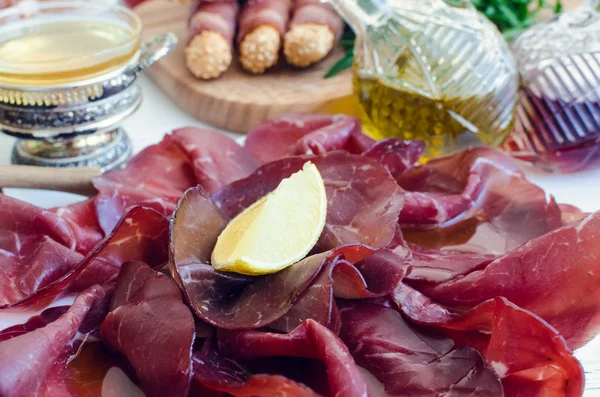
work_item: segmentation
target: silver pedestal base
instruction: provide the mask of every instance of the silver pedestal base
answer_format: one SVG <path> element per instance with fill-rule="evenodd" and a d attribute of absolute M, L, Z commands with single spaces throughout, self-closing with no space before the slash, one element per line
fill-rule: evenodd
<path fill-rule="evenodd" d="M 131 140 L 122 128 L 115 129 L 51 143 L 43 141 L 29 140 L 20 140 L 15 144 L 12 154 L 12 164 L 29 165 L 49 167 L 99 167 L 104 171 L 120 166 L 129 158 L 132 152 Z"/>

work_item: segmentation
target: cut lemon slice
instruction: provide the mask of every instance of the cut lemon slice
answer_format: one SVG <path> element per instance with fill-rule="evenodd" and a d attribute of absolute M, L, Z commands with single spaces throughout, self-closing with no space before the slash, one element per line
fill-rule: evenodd
<path fill-rule="evenodd" d="M 297 262 L 306 256 L 316 243 L 324 228 L 327 211 L 327 200 L 324 183 L 318 170 L 313 163 L 307 162 L 300 171 L 283 180 L 274 191 L 263 197 L 230 221 L 218 238 L 212 257 L 212 264 L 215 269 L 249 275 L 263 275 L 277 272 Z"/>

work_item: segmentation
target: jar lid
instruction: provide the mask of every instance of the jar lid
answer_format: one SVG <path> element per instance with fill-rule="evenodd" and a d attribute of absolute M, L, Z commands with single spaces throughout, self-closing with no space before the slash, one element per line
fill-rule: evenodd
<path fill-rule="evenodd" d="M 564 13 L 548 21 L 537 24 L 522 33 L 511 46 L 519 64 L 519 69 L 523 84 L 529 88 L 537 95 L 545 95 L 552 98 L 566 100 L 582 99 L 581 94 L 586 92 L 588 87 L 597 86 L 600 79 L 600 14 L 591 6 L 585 4 L 575 9 Z"/>

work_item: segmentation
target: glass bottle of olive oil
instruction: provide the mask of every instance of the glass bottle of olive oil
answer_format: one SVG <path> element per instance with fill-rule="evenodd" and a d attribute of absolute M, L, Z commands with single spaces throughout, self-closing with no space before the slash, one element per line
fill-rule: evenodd
<path fill-rule="evenodd" d="M 427 145 L 427 156 L 433 157 L 449 153 L 469 146 L 485 144 L 497 146 L 503 142 L 512 126 L 518 84 L 516 63 L 501 35 L 493 24 L 475 10 L 468 0 L 330 0 L 354 30 L 357 36 L 353 69 L 354 91 L 360 105 L 360 113 L 367 133 L 378 139 L 389 137 L 424 140 Z"/>

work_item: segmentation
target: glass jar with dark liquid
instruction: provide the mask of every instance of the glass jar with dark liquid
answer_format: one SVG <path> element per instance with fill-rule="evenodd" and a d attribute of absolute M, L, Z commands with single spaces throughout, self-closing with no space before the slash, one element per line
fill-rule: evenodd
<path fill-rule="evenodd" d="M 426 156 L 433 157 L 449 153 L 470 146 L 484 144 L 497 146 L 503 142 L 512 127 L 517 88 L 517 70 L 515 61 L 505 41 L 494 25 L 481 14 L 467 1 L 433 0 L 330 0 L 356 33 L 354 68 L 354 91 L 360 104 L 361 116 L 367 133 L 378 139 L 392 137 L 423 140 L 427 143 Z"/>
<path fill-rule="evenodd" d="M 546 170 L 552 171 L 571 172 L 594 166 L 600 166 L 600 14 L 596 11 L 597 1 L 592 0 L 547 22 L 535 25 L 517 38 L 512 47 L 519 63 L 521 86 L 514 130 L 503 147 L 516 157 L 529 161 Z"/>

